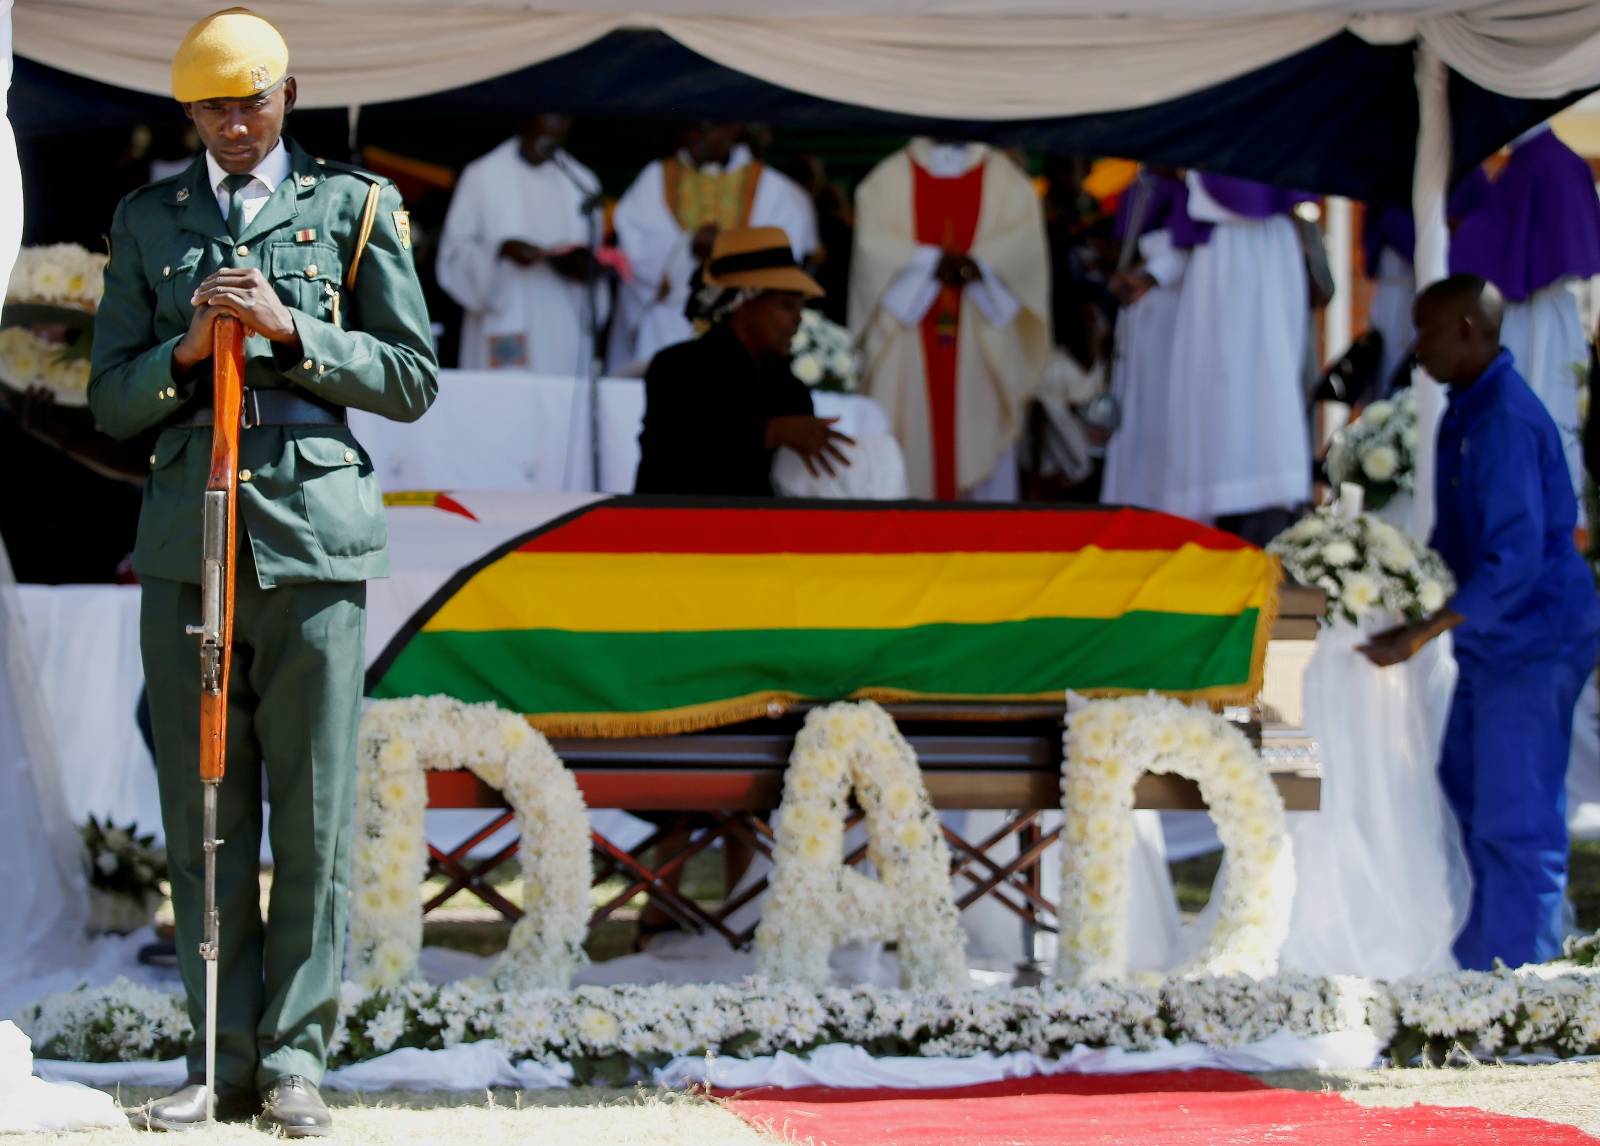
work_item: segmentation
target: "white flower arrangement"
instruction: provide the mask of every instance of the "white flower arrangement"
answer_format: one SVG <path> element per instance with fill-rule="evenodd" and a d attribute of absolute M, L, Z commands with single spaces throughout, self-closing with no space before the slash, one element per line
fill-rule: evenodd
<path fill-rule="evenodd" d="M 756 941 L 759 973 L 781 982 L 819 986 L 829 981 L 828 955 L 842 942 L 879 939 L 898 941 L 903 986 L 926 988 L 955 986 L 967 982 L 963 935 L 950 878 L 950 856 L 913 751 L 888 715 L 876 703 L 838 703 L 810 712 L 796 740 L 777 818 L 774 869 Z M 874 880 L 843 865 L 844 826 L 852 790 L 866 815 L 869 856 L 881 878 Z"/>
<path fill-rule="evenodd" d="M 396 987 L 416 978 L 422 930 L 418 891 L 427 869 L 423 820 L 426 804 L 425 770 L 467 768 L 502 793 L 517 816 L 525 914 L 514 926 L 505 951 L 488 978 L 498 989 L 561 988 L 588 959 L 584 953 L 592 873 L 587 813 L 575 780 L 543 737 L 521 717 L 488 704 L 469 705 L 445 696 L 378 701 L 367 707 L 360 729 L 350 921 L 349 974 L 363 988 Z"/>
<path fill-rule="evenodd" d="M 1197 781 L 1226 851 L 1225 877 L 1219 885 L 1220 909 L 1209 937 L 1185 970 L 1185 974 L 1263 976 L 1272 975 L 1287 935 L 1294 892 L 1293 860 L 1281 799 L 1258 755 L 1236 727 L 1215 714 L 1157 695 L 1091 701 L 1069 693 L 1062 785 L 1064 814 L 1057 979 L 1068 984 L 1120 981 L 1127 971 L 1128 860 L 1132 844 L 1135 785 L 1142 773 L 1175 773 Z"/>
<path fill-rule="evenodd" d="M 803 310 L 800 328 L 792 340 L 790 351 L 792 373 L 804 384 L 815 389 L 854 392 L 860 388 L 862 369 L 861 358 L 848 331 L 813 309 Z"/>
<path fill-rule="evenodd" d="M 96 310 L 103 295 L 103 274 L 108 258 L 71 242 L 22 248 L 14 265 L 5 296 L 6 303 L 69 306 L 91 313 Z"/>
<path fill-rule="evenodd" d="M 0 381 L 15 390 L 47 389 L 61 405 L 85 406 L 90 365 L 88 349 L 94 314 L 102 297 L 105 257 L 73 244 L 56 244 L 21 249 L 14 267 L 5 298 L 4 329 L 0 329 Z"/>
<path fill-rule="evenodd" d="M 1371 513 L 1348 516 L 1335 507 L 1324 507 L 1305 517 L 1275 538 L 1266 549 L 1281 559 L 1288 574 L 1302 584 L 1322 589 L 1328 597 L 1327 621 L 1342 620 L 1357 626 L 1421 619 L 1439 611 L 1455 591 L 1455 580 L 1441 556 Z"/>
<path fill-rule="evenodd" d="M 484 982 L 432 985 L 418 981 L 373 990 L 346 983 L 329 1054 L 334 1066 L 361 1061 L 404 1047 L 435 1049 L 494 1039 L 513 1061 L 569 1062 L 578 1081 L 619 1084 L 675 1057 L 712 1054 L 745 1058 L 785 1051 L 800 1055 L 827 1043 L 859 1046 L 876 1055 L 964 1056 L 1019 1051 L 1058 1056 L 1080 1046 L 1142 1052 L 1175 1044 L 1239 1047 L 1282 1033 L 1302 1037 L 1370 1030 L 1397 1065 L 1423 1058 L 1438 1062 L 1454 1050 L 1486 1059 L 1538 1052 L 1563 1057 L 1600 1053 L 1600 970 L 1558 964 L 1491 973 L 1459 972 L 1386 984 L 1362 979 L 1295 976 L 1203 978 L 1132 984 L 946 991 L 801 986 L 754 979 L 735 984 L 625 986 L 505 991 Z M 159 1060 L 180 1057 L 193 1033 L 181 995 L 119 981 L 106 986 L 60 993 L 27 1008 L 17 1018 L 43 1058 L 101 1061 Z"/>
<path fill-rule="evenodd" d="M 79 831 L 84 847 L 83 864 L 89 888 L 91 906 L 89 929 L 92 934 L 106 933 L 127 934 L 149 924 L 164 895 L 168 872 L 165 849 L 156 845 L 154 834 L 138 835 L 135 823 L 120 827 L 91 815 Z"/>
<path fill-rule="evenodd" d="M 1367 406 L 1358 419 L 1334 435 L 1326 459 L 1326 472 L 1335 489 L 1345 483 L 1359 484 L 1365 491 L 1365 504 L 1375 510 L 1381 509 L 1395 496 L 1414 492 L 1415 465 L 1419 434 L 1416 399 L 1414 388 L 1404 388 L 1393 399 L 1376 401 Z"/>

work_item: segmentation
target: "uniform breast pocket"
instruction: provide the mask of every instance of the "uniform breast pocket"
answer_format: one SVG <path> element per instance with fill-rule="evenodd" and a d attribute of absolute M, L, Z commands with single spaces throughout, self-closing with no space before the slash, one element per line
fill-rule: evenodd
<path fill-rule="evenodd" d="M 318 318 L 331 319 L 342 271 L 337 249 L 333 244 L 325 242 L 280 242 L 269 245 L 266 271 L 279 296 L 287 305 Z"/>
<path fill-rule="evenodd" d="M 172 258 L 158 269 L 156 285 L 158 325 L 168 328 L 175 327 L 186 328 L 192 318 L 194 309 L 191 298 L 201 279 L 200 266 L 203 252 L 198 249 L 172 252 Z"/>

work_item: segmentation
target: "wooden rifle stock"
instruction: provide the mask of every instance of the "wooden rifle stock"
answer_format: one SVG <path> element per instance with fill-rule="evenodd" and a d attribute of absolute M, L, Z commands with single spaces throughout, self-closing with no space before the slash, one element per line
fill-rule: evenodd
<path fill-rule="evenodd" d="M 236 508 L 243 377 L 243 328 L 236 318 L 225 316 L 216 318 L 213 335 L 214 388 L 211 466 L 204 499 L 201 611 L 200 779 L 217 784 L 224 777 L 227 733 L 226 723 L 235 594 Z"/>

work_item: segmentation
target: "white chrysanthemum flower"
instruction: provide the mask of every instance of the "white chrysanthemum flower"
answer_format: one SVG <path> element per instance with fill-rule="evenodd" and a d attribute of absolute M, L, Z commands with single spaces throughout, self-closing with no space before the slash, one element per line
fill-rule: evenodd
<path fill-rule="evenodd" d="M 1367 574 L 1357 572 L 1349 575 L 1345 578 L 1343 586 L 1343 601 L 1359 615 L 1379 603 L 1382 595 L 1382 590 L 1378 581 Z"/>
<path fill-rule="evenodd" d="M 794 359 L 792 366 L 793 376 L 808 386 L 814 386 L 820 383 L 825 377 L 825 371 L 822 361 L 812 353 L 804 353 Z"/>
<path fill-rule="evenodd" d="M 1359 558 L 1359 554 L 1354 545 L 1348 541 L 1341 539 L 1326 543 L 1320 550 L 1322 560 L 1328 565 L 1335 568 L 1341 568 L 1355 564 Z"/>
<path fill-rule="evenodd" d="M 1417 598 L 1420 606 L 1427 614 L 1433 614 L 1443 608 L 1447 600 L 1445 590 L 1437 581 L 1427 580 L 1420 584 L 1417 591 Z"/>
<path fill-rule="evenodd" d="M 1361 467 L 1364 474 L 1375 482 L 1386 482 L 1393 479 L 1399 466 L 1399 458 L 1393 448 L 1379 445 L 1365 452 L 1361 458 Z"/>
<path fill-rule="evenodd" d="M 1384 425 L 1396 411 L 1394 405 L 1391 401 L 1380 400 L 1370 404 L 1363 413 L 1360 420 L 1370 426 L 1375 427 Z"/>

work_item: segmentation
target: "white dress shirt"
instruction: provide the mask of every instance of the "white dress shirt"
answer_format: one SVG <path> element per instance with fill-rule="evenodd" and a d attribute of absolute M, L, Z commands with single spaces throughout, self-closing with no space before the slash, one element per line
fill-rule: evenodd
<path fill-rule="evenodd" d="M 252 171 L 253 181 L 247 185 L 243 192 L 244 225 L 248 226 L 281 182 L 289 177 L 291 170 L 291 159 L 281 137 L 275 146 Z M 209 181 L 224 222 L 229 218 L 231 196 L 224 182 L 230 174 L 221 168 L 214 156 L 208 150 L 205 155 Z"/>

